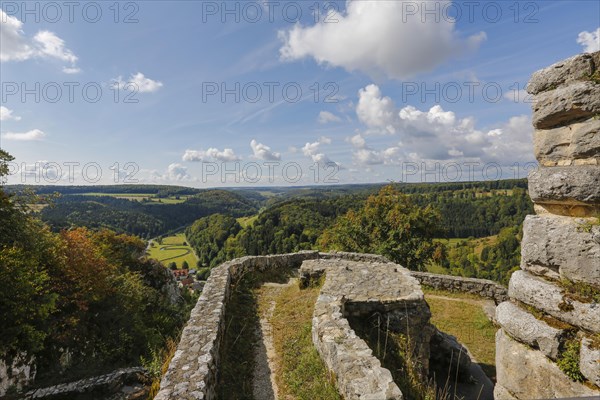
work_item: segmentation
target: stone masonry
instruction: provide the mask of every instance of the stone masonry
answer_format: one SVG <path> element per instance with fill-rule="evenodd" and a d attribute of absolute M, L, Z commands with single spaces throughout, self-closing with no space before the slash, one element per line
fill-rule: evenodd
<path fill-rule="evenodd" d="M 402 399 L 402 394 L 388 370 L 383 368 L 366 343 L 353 332 L 346 317 L 368 318 L 375 313 L 390 321 L 389 329 L 410 335 L 414 342 L 418 359 L 423 367 L 423 376 L 427 372 L 431 346 L 437 357 L 435 362 L 462 354 L 460 369 L 469 370 L 470 359 L 464 356 L 466 350 L 451 337 L 436 330 L 429 322 L 430 313 L 418 281 L 435 287 L 477 293 L 490 298 L 503 299 L 507 290 L 489 281 L 431 274 L 422 274 L 407 270 L 379 255 L 340 252 L 324 253 L 307 251 L 292 254 L 248 257 L 232 260 L 214 268 L 183 332 L 182 337 L 155 399 L 168 400 L 215 399 L 220 347 L 224 330 L 224 315 L 230 296 L 230 285 L 250 271 L 273 272 L 280 270 L 298 270 L 302 265 L 301 282 L 306 284 L 325 275 L 326 281 L 316 305 L 313 321 L 313 338 L 316 346 L 325 362 L 338 378 L 338 387 L 347 399 L 377 400 Z"/>
<path fill-rule="evenodd" d="M 521 269 L 512 274 L 508 293 L 510 300 L 499 305 L 496 310 L 496 318 L 501 327 L 496 336 L 496 365 L 497 371 L 496 400 L 556 398 L 600 396 L 600 306 L 597 302 L 600 287 L 600 52 L 576 56 L 539 71 L 532 76 L 527 89 L 533 97 L 534 153 L 541 167 L 529 175 L 529 193 L 535 204 L 536 215 L 527 216 L 524 224 Z M 569 376 L 559 367 L 570 362 Z"/>
<path fill-rule="evenodd" d="M 429 358 L 429 343 L 434 330 L 429 321 L 431 315 L 418 281 L 410 275 L 409 271 L 394 263 L 373 261 L 369 262 L 360 262 L 341 259 L 311 260 L 303 262 L 300 271 L 301 282 L 309 282 L 324 274 L 325 281 L 315 305 L 312 327 L 313 342 L 329 370 L 333 371 L 339 391 L 346 400 L 365 399 L 397 400 L 403 398 L 401 391 L 393 380 L 390 371 L 382 367 L 380 362 L 373 354 L 366 342 L 355 334 L 347 318 L 352 317 L 367 320 L 374 315 L 378 315 L 390 331 L 402 333 L 411 338 L 415 347 L 414 351 L 417 361 L 423 367 L 422 375 L 427 377 Z"/>

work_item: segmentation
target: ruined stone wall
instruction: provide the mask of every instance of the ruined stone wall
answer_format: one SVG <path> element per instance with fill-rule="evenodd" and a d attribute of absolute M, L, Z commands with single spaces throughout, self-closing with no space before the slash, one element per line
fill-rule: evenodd
<path fill-rule="evenodd" d="M 410 274 L 415 278 L 423 285 L 439 290 L 454 292 L 468 293 L 493 300 L 498 304 L 508 299 L 508 293 L 507 288 L 493 281 L 484 279 L 468 278 L 422 272 L 411 271 Z"/>
<path fill-rule="evenodd" d="M 298 268 L 304 260 L 319 258 L 319 253 L 314 251 L 290 254 L 239 258 L 225 263 L 213 269 L 210 276 L 196 305 L 192 311 L 188 322 L 182 333 L 181 338 L 174 356 L 165 375 L 161 381 L 160 390 L 154 400 L 179 399 L 213 399 L 217 397 L 215 392 L 219 362 L 220 347 L 224 333 L 224 317 L 227 304 L 231 294 L 230 289 L 231 283 L 250 271 L 275 271 L 279 269 L 287 269 Z"/>
<path fill-rule="evenodd" d="M 600 70 L 600 52 L 576 56 L 536 72 L 526 88 L 533 97 L 534 152 L 541 167 L 529 175 L 529 193 L 535 204 L 536 215 L 527 216 L 524 224 L 521 269 L 512 275 L 509 285 L 509 301 L 497 306 L 496 317 L 501 327 L 496 336 L 496 355 L 497 383 L 494 396 L 497 400 L 575 397 L 600 395 L 600 245 Z"/>

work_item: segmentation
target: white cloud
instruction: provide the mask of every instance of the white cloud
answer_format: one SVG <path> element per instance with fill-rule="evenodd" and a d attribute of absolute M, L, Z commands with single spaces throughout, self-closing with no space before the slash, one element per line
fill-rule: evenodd
<path fill-rule="evenodd" d="M 231 148 L 225 148 L 222 152 L 215 148 L 210 148 L 207 150 L 186 150 L 182 158 L 183 161 L 187 161 L 196 162 L 209 160 L 225 162 L 236 161 L 240 160 L 240 156 L 239 158 Z"/>
<path fill-rule="evenodd" d="M 326 124 L 332 122 L 340 122 L 341 118 L 330 112 L 326 111 L 321 111 L 318 116 L 318 122 L 322 124 Z"/>
<path fill-rule="evenodd" d="M 0 121 L 14 120 L 17 121 L 21 120 L 21 118 L 22 117 L 13 115 L 13 110 L 8 109 L 7 107 L 1 106 L 0 107 Z"/>
<path fill-rule="evenodd" d="M 434 1 L 441 10 L 451 0 L 428 0 L 416 3 L 408 0 L 384 1 L 347 0 L 344 12 L 331 11 L 328 16 L 329 22 L 322 21 L 312 26 L 296 25 L 288 31 L 280 31 L 279 36 L 283 43 L 280 53 L 282 59 L 288 61 L 298 60 L 307 57 L 313 57 L 318 63 L 344 68 L 350 71 L 359 70 L 374 77 L 385 76 L 396 79 L 402 79 L 431 70 L 448 59 L 467 51 L 476 49 L 486 37 L 484 31 L 464 39 L 459 38 L 455 30 L 454 22 L 442 15 L 437 19 L 433 17 L 423 18 L 421 11 L 413 14 L 406 11 L 408 5 L 422 9 L 432 9 Z"/>
<path fill-rule="evenodd" d="M 34 36 L 33 40 L 38 46 L 40 54 L 70 63 L 75 64 L 78 59 L 71 51 L 65 47 L 65 42 L 51 31 L 40 31 Z"/>
<path fill-rule="evenodd" d="M 388 97 L 383 97 L 378 86 L 372 84 L 364 88 L 359 90 L 359 100 L 356 108 L 356 112 L 359 120 L 369 127 L 376 128 L 381 128 L 389 133 L 395 133 L 395 126 L 397 119 L 396 107 L 393 101 Z"/>
<path fill-rule="evenodd" d="M 324 153 L 320 151 L 322 145 L 327 145 L 332 143 L 331 139 L 322 135 L 316 142 L 309 143 L 308 142 L 303 146 L 302 151 L 304 155 L 311 158 L 313 162 L 317 163 L 323 166 L 325 166 L 332 163 L 338 165 L 339 168 L 342 165 L 333 161 Z"/>
<path fill-rule="evenodd" d="M 52 32 L 48 31 L 39 31 L 32 39 L 28 39 L 23 32 L 23 23 L 15 17 L 7 15 L 4 11 L 0 9 L 0 62 L 17 61 L 24 61 L 33 58 L 50 58 L 55 59 L 69 63 L 71 67 L 65 67 L 63 71 L 67 72 L 77 69 L 75 65 L 78 59 L 76 55 L 69 49 L 65 45 L 65 41 Z"/>
<path fill-rule="evenodd" d="M 63 67 L 62 71 L 65 73 L 70 74 L 76 74 L 81 72 L 81 69 L 77 67 Z"/>
<path fill-rule="evenodd" d="M 121 76 L 120 76 L 112 80 L 117 85 L 119 89 L 126 90 L 133 90 L 133 88 L 140 93 L 147 93 L 154 92 L 158 90 L 163 87 L 163 83 L 159 81 L 156 81 L 146 77 L 143 73 L 139 72 L 131 75 L 129 79 L 125 82 Z"/>
<path fill-rule="evenodd" d="M 281 154 L 277 152 L 273 152 L 270 147 L 258 142 L 253 139 L 250 144 L 253 151 L 253 156 L 258 159 L 269 161 L 277 161 L 281 160 Z"/>
<path fill-rule="evenodd" d="M 44 132 L 38 129 L 34 129 L 29 131 L 21 133 L 7 132 L 1 136 L 6 140 L 25 141 L 29 141 L 42 140 L 46 135 Z"/>
<path fill-rule="evenodd" d="M 173 163 L 168 166 L 167 171 L 167 176 L 166 176 L 169 180 L 176 181 L 180 181 L 189 180 L 190 176 L 187 171 L 187 167 L 177 163 Z"/>
<path fill-rule="evenodd" d="M 357 164 L 362 165 L 392 164 L 398 162 L 398 157 L 400 154 L 400 148 L 395 146 L 394 147 L 390 147 L 382 151 L 375 150 L 366 145 L 366 141 L 360 133 L 346 139 L 350 142 L 355 149 L 353 152 L 353 158 Z"/>
<path fill-rule="evenodd" d="M 533 130 L 530 119 L 525 116 L 512 117 L 509 121 L 485 130 L 477 128 L 475 119 L 469 116 L 462 118 L 457 117 L 454 112 L 445 110 L 437 104 L 428 110 L 420 110 L 410 104 L 398 110 L 390 97 L 384 97 L 377 86 L 371 85 L 359 91 L 359 101 L 356 108 L 357 117 L 367 128 L 365 134 L 393 135 L 397 137 L 396 143 L 402 142 L 381 152 L 368 148 L 362 136 L 358 134 L 347 140 L 358 150 L 354 153 L 356 161 L 366 163 L 392 163 L 391 157 L 398 157 L 400 150 L 408 160 L 445 160 L 459 158 L 498 162 L 508 166 L 515 162 L 530 161 L 532 152 L 531 134 Z"/>
<path fill-rule="evenodd" d="M 596 31 L 588 32 L 589 31 L 584 31 L 578 34 L 577 43 L 583 46 L 585 53 L 591 53 L 595 52 L 600 51 L 600 26 Z"/>

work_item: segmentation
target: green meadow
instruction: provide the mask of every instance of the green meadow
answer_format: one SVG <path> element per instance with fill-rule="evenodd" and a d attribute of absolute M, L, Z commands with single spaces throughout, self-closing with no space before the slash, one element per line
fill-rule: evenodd
<path fill-rule="evenodd" d="M 183 262 L 187 261 L 190 268 L 192 269 L 196 268 L 197 259 L 192 249 L 189 245 L 183 233 L 180 233 L 175 235 L 166 237 L 162 239 L 161 244 L 156 240 L 152 240 L 148 253 L 150 258 L 153 258 L 160 262 L 167 267 L 173 262 L 177 263 L 177 268 L 181 269 Z"/>

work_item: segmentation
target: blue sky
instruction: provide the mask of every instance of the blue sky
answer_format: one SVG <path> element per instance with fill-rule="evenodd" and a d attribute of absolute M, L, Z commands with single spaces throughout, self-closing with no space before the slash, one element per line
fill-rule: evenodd
<path fill-rule="evenodd" d="M 396 181 L 429 181 L 507 178 L 524 175 L 532 160 L 530 106 L 523 90 L 532 72 L 565 58 L 600 49 L 600 3 L 596 1 L 494 1 L 470 2 L 428 1 L 268 2 L 264 1 L 180 1 L 99 2 L 82 2 L 70 7 L 62 3 L 1 1 L 0 79 L 2 83 L 0 145 L 17 158 L 9 183 L 44 183 L 159 183 L 198 186 L 286 185 Z"/>

